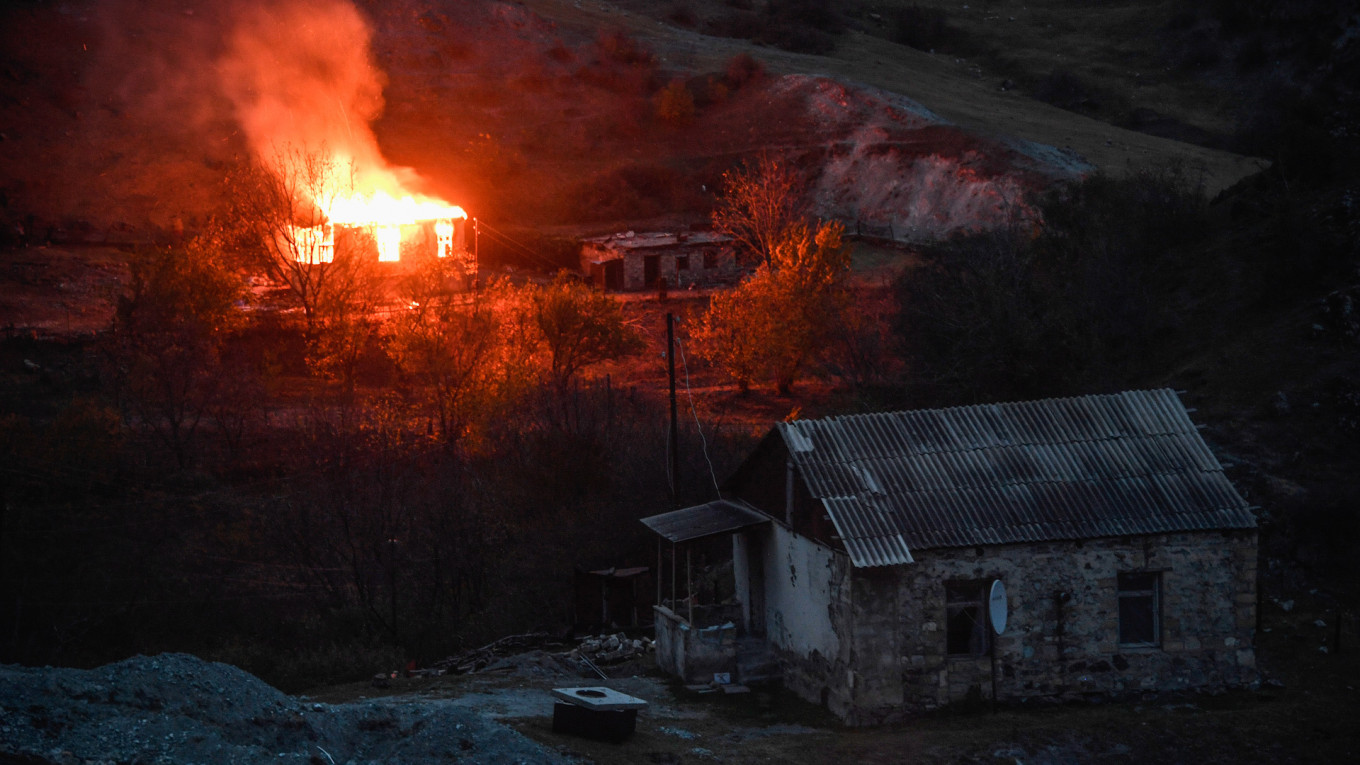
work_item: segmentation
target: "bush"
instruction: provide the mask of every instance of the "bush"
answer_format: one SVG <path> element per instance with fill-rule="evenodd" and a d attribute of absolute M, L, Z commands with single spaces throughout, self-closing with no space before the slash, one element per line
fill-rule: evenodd
<path fill-rule="evenodd" d="M 711 19 L 704 26 L 704 32 L 713 36 L 740 39 L 754 40 L 760 35 L 763 25 L 759 16 L 754 12 L 747 10 L 741 10 Z"/>
<path fill-rule="evenodd" d="M 689 28 L 694 28 L 698 23 L 698 17 L 692 7 L 686 3 L 681 2 L 672 5 L 666 16 L 667 19 L 678 26 Z"/>
<path fill-rule="evenodd" d="M 654 90 L 657 71 L 657 62 L 655 56 L 623 31 L 615 30 L 601 33 L 595 42 L 590 63 L 582 67 L 577 74 L 581 80 L 618 93 L 646 94 Z"/>
<path fill-rule="evenodd" d="M 1037 84 L 1034 91 L 1034 98 L 1067 111 L 1086 111 L 1098 108 L 1099 104 L 1093 89 L 1083 80 L 1069 69 L 1055 69 Z"/>
<path fill-rule="evenodd" d="M 724 75 L 724 81 L 731 89 L 736 90 L 752 82 L 758 82 L 765 77 L 765 66 L 759 61 L 746 53 L 739 53 L 729 60 Z"/>
<path fill-rule="evenodd" d="M 709 35 L 749 40 L 799 53 L 824 54 L 835 48 L 835 35 L 844 30 L 845 21 L 828 0 L 774 0 L 766 5 L 763 12 L 752 11 L 749 4 L 723 16 L 712 19 L 705 25 L 704 31 Z"/>
<path fill-rule="evenodd" d="M 791 52 L 816 55 L 830 53 L 835 47 L 835 39 L 833 34 L 816 27 L 803 24 L 797 21 L 781 17 L 776 17 L 767 23 L 755 40 Z"/>
<path fill-rule="evenodd" d="M 966 38 L 962 31 L 950 24 L 946 12 L 938 8 L 914 5 L 898 9 L 891 15 L 892 29 L 890 37 L 892 41 L 918 50 L 957 53 L 963 52 Z"/>
<path fill-rule="evenodd" d="M 656 116 L 660 121 L 674 125 L 683 125 L 689 123 L 693 118 L 696 112 L 695 100 L 686 83 L 683 79 L 675 78 L 655 96 L 654 100 Z"/>

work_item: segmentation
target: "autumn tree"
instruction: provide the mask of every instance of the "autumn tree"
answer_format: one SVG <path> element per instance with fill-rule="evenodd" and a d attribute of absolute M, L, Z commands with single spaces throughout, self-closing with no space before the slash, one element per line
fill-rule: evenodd
<path fill-rule="evenodd" d="M 757 378 L 771 379 L 780 395 L 786 393 L 828 343 L 832 330 L 851 305 L 844 281 L 849 268 L 849 253 L 843 242 L 843 225 L 838 222 L 825 222 L 814 226 L 804 223 L 793 224 L 773 246 L 770 260 L 732 291 L 715 296 L 696 333 L 700 354 L 723 370 L 745 391 Z"/>
<path fill-rule="evenodd" d="M 548 285 L 527 288 L 530 315 L 546 352 L 546 374 L 553 388 L 564 395 L 571 383 L 582 370 L 602 362 L 627 356 L 641 349 L 642 341 L 637 332 L 624 321 L 620 304 L 614 298 L 593 289 L 563 273 Z"/>
<path fill-rule="evenodd" d="M 724 173 L 717 205 L 713 211 L 712 218 L 715 229 L 733 238 L 738 244 L 744 256 L 755 262 L 770 264 L 775 248 L 790 228 L 802 219 L 804 211 L 804 181 L 788 161 L 762 154 L 758 159 L 746 162 L 734 169 Z"/>

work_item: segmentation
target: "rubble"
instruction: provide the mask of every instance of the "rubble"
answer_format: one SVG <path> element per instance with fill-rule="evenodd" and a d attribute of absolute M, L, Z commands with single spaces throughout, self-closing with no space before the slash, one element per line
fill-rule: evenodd
<path fill-rule="evenodd" d="M 531 633 L 506 637 L 459 655 L 447 657 L 411 674 L 426 676 L 435 676 L 445 673 L 461 674 L 513 670 L 524 674 L 593 677 L 605 677 L 599 665 L 613 665 L 644 657 L 654 651 L 654 641 L 649 637 L 631 638 L 622 632 L 616 634 L 585 637 L 576 647 L 566 651 L 550 652 L 537 647 L 548 645 L 548 633 Z M 388 678 L 380 675 L 374 678 L 375 686 Z"/>
<path fill-rule="evenodd" d="M 587 638 L 582 641 L 578 649 L 571 652 L 573 658 L 583 655 L 597 664 L 613 664 L 639 657 L 654 650 L 654 641 L 647 637 L 629 638 L 622 632 L 613 635 L 605 635 Z"/>

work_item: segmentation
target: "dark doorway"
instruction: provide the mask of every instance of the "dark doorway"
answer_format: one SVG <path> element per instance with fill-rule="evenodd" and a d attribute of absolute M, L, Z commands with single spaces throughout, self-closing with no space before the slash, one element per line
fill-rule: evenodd
<path fill-rule="evenodd" d="M 648 255 L 644 257 L 644 288 L 651 288 L 656 286 L 659 275 L 659 255 Z"/>
<path fill-rule="evenodd" d="M 616 259 L 604 263 L 604 288 L 608 290 L 622 290 L 624 282 L 623 259 Z"/>

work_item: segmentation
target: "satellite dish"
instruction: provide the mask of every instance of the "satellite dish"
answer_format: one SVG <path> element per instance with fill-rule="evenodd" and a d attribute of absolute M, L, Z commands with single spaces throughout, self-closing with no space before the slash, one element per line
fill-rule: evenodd
<path fill-rule="evenodd" d="M 989 601 L 989 613 L 993 631 L 1000 636 L 1006 628 L 1008 613 L 1006 590 L 1001 580 L 994 580 L 990 588 Z"/>

